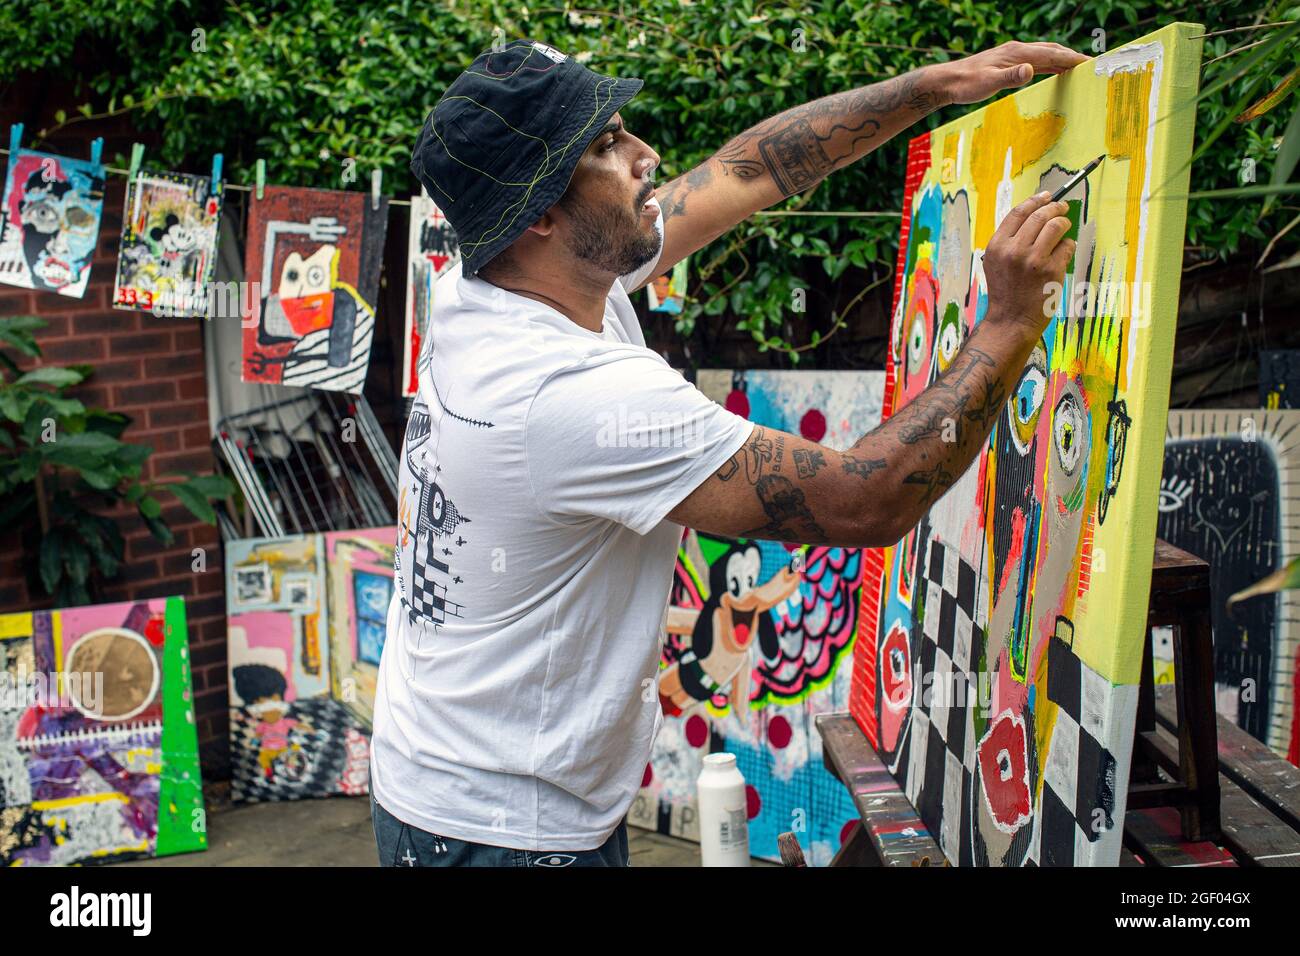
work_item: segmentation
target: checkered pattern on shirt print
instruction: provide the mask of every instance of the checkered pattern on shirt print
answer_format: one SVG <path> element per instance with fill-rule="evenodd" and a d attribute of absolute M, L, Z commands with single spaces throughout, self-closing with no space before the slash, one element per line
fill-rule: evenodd
<path fill-rule="evenodd" d="M 915 585 L 918 596 L 924 595 L 922 633 L 913 675 L 934 675 L 929 696 L 924 687 L 914 703 L 911 729 L 898 765 L 906 794 L 951 861 L 963 866 L 976 865 L 972 831 L 976 750 L 971 705 L 978 706 L 978 685 L 951 678 L 954 672 L 971 675 L 983 660 L 986 634 L 979 622 L 987 620 L 984 589 L 979 587 L 976 569 L 942 541 L 931 539 Z M 1048 698 L 1058 705 L 1047 765 L 1043 768 L 1042 797 L 1033 821 L 1026 862 L 1031 865 L 1068 866 L 1090 862 L 1088 845 L 1113 826 L 1116 760 L 1101 741 L 1109 684 L 1081 661 L 1064 640 L 1054 636 L 1048 650 Z M 949 693 L 956 686 L 966 699 Z"/>

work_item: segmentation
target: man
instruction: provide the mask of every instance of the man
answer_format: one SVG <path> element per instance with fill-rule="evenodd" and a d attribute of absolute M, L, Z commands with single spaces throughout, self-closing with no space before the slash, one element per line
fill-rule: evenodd
<path fill-rule="evenodd" d="M 734 138 L 697 168 L 655 190 L 657 153 L 625 127 L 618 111 L 641 87 L 641 80 L 603 78 L 546 44 L 523 40 L 478 57 L 431 111 L 415 147 L 411 168 L 457 230 L 463 261 L 439 280 L 402 457 L 396 591 L 389 613 L 375 709 L 372 766 L 373 815 L 382 865 L 627 865 L 625 822 L 662 720 L 656 676 L 674 556 L 684 525 L 720 535 L 861 547 L 893 544 L 973 461 L 1045 325 L 1045 285 L 1061 279 L 1072 249 L 1064 205 L 1036 196 L 1011 210 L 986 248 L 989 311 L 945 373 L 895 417 L 841 453 L 791 434 L 755 426 L 709 401 L 646 346 L 628 295 L 752 214 L 813 185 L 944 104 L 973 102 L 1086 59 L 1058 45 L 1015 43 L 790 109 Z"/>

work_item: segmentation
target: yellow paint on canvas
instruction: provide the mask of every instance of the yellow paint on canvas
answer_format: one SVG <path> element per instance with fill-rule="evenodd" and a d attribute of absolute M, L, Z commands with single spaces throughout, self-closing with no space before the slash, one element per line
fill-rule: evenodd
<path fill-rule="evenodd" d="M 1107 410 L 1097 383 L 1108 374 L 1131 419 L 1120 478 L 1104 522 L 1093 519 L 1092 568 L 1080 597 L 1077 566 L 1063 583 L 1064 602 L 1074 615 L 1073 650 L 1087 665 L 1114 684 L 1135 684 L 1139 678 L 1156 518 L 1154 488 L 1161 472 L 1188 185 L 1203 26 L 1179 23 L 1094 58 L 1062 76 L 1048 78 L 934 130 L 929 168 L 912 201 L 936 185 L 947 200 L 964 190 L 971 202 L 971 243 L 983 250 L 1005 212 L 1044 187 L 1041 178 L 1055 165 L 1060 183 L 1103 153 L 1107 159 L 1087 178 L 1088 218 L 1095 258 L 1088 287 L 1080 290 L 1090 315 L 1107 319 L 1093 324 L 1094 337 L 1068 343 L 1080 349 L 1077 369 L 1094 398 L 1091 441 L 1106 443 Z M 1104 478 L 1105 461 L 1092 461 L 1086 498 L 1094 504 Z M 985 485 L 990 488 L 997 467 L 990 457 Z M 956 162 L 962 142 L 969 145 L 962 163 Z"/>

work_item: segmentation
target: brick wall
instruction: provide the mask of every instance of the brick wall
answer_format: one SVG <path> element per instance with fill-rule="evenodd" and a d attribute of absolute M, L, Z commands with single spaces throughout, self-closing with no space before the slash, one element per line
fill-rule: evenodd
<path fill-rule="evenodd" d="M 210 447 L 202 330 L 200 320 L 163 318 L 110 308 L 126 179 L 111 175 L 107 182 L 103 220 L 89 285 L 83 300 L 0 285 L 0 315 L 39 315 L 48 325 L 36 334 L 43 353 L 42 363 L 27 359 L 24 366 L 90 363 L 95 373 L 70 393 L 87 403 L 125 414 L 133 419 L 122 439 L 154 448 L 141 477 L 157 480 L 172 472 L 210 473 L 215 461 Z M 92 598 L 99 603 L 174 595 L 185 597 L 203 772 L 210 777 L 228 777 L 224 575 L 219 534 L 216 527 L 198 522 L 171 494 L 160 494 L 164 519 L 175 535 L 174 544 L 164 547 L 153 538 L 132 507 L 101 512 L 116 518 L 126 542 L 126 560 L 118 577 L 99 588 Z M 28 525 L 0 529 L 0 612 L 50 607 L 27 577 L 35 556 L 21 542 Z M 206 571 L 193 571 L 194 548 L 205 549 Z"/>

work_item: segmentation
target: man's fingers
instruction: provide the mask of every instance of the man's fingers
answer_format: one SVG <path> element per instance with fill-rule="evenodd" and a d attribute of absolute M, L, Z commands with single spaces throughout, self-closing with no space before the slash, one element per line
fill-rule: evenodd
<path fill-rule="evenodd" d="M 1045 261 L 1050 260 L 1059 243 L 1072 226 L 1071 222 L 1067 217 L 1058 215 L 1046 221 L 1033 242 L 1031 255 Z"/>
<path fill-rule="evenodd" d="M 1087 56 L 1055 43 L 1037 42 L 1024 45 L 1023 49 L 1016 49 L 1015 54 L 1016 58 L 1031 65 L 1037 74 L 1060 74 L 1087 60 Z"/>
<path fill-rule="evenodd" d="M 1029 214 L 1022 226 L 1016 232 L 1016 241 L 1026 250 L 1033 245 L 1048 222 L 1068 211 L 1068 204 L 1063 201 L 1058 201 L 1054 203 L 1044 202 Z"/>
<path fill-rule="evenodd" d="M 1030 214 L 1045 204 L 1050 197 L 1050 193 L 1042 192 L 1031 196 L 1013 208 L 1003 220 L 996 230 L 996 234 L 1007 237 L 1015 236 Z"/>
<path fill-rule="evenodd" d="M 1004 88 L 1022 85 L 1030 81 L 1034 75 L 1034 67 L 1028 63 L 1021 63 L 1004 70 L 1001 82 Z"/>

